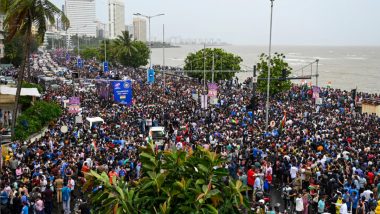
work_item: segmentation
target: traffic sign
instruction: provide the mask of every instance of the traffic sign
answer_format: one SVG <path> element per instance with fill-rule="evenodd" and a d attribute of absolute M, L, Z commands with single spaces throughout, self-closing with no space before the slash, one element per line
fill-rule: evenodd
<path fill-rule="evenodd" d="M 256 76 L 257 77 L 253 77 L 253 83 L 257 83 L 258 77 Z"/>
<path fill-rule="evenodd" d="M 104 62 L 103 63 L 103 70 L 104 72 L 108 72 L 109 71 L 108 62 L 106 61 Z"/>

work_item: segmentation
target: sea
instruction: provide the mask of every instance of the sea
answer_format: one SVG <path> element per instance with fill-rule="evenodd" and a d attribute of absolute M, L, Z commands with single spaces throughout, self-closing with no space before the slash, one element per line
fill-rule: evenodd
<path fill-rule="evenodd" d="M 380 93 L 380 47 L 375 47 L 367 46 L 363 47 L 357 46 L 350 47 L 336 46 L 272 46 L 272 53 L 276 52 L 285 54 L 286 60 L 293 69 L 292 76 L 302 76 L 316 74 L 317 68 L 317 63 L 311 63 L 319 59 L 318 68 L 319 77 L 318 79 L 318 86 L 325 87 L 329 85 L 333 88 L 339 88 L 345 90 L 349 90 L 357 88 L 358 91 L 372 93 Z M 182 67 L 184 64 L 184 60 L 189 53 L 203 49 L 203 45 L 184 45 L 174 48 L 165 48 L 165 54 L 163 54 L 163 50 L 159 48 L 152 49 L 152 64 L 162 64 L 165 59 L 165 65 Z M 259 60 L 260 53 L 268 53 L 268 46 L 225 45 L 223 46 L 211 46 L 208 48 L 221 48 L 228 52 L 230 52 L 240 56 L 244 60 L 241 64 L 241 69 L 249 71 Z M 242 72 L 237 74 L 240 81 L 252 76 L 252 72 Z M 310 80 L 295 80 L 294 83 L 311 82 L 315 86 L 317 81 L 315 77 Z"/>

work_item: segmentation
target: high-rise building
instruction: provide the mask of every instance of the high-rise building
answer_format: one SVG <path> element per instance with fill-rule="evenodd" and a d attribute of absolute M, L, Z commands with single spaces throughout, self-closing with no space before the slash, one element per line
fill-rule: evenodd
<path fill-rule="evenodd" d="M 4 57 L 4 46 L 3 41 L 4 37 L 3 32 L 4 34 L 3 25 L 4 15 L 0 13 L 0 59 Z"/>
<path fill-rule="evenodd" d="M 132 38 L 134 38 L 134 29 L 133 25 L 126 25 L 125 27 L 125 31 L 128 31 L 131 36 L 132 34 Z"/>
<path fill-rule="evenodd" d="M 122 34 L 122 30 L 123 32 L 125 28 L 125 8 L 123 0 L 109 0 L 109 4 L 108 2 L 109 8 L 109 36 L 112 40 L 113 39 Z"/>
<path fill-rule="evenodd" d="M 95 35 L 99 38 L 108 38 L 108 31 L 107 29 L 108 25 L 102 22 L 98 21 L 96 22 L 97 30 L 97 35 Z"/>
<path fill-rule="evenodd" d="M 146 20 L 138 17 L 137 17 L 133 19 L 133 25 L 134 33 L 133 33 L 135 40 L 142 41 L 142 42 L 146 42 L 147 40 L 147 29 Z"/>
<path fill-rule="evenodd" d="M 65 13 L 68 18 L 70 22 L 70 27 L 68 30 L 68 34 L 73 35 L 77 34 L 81 36 L 91 36 L 96 37 L 96 25 L 95 21 L 96 19 L 95 0 L 65 0 Z"/>

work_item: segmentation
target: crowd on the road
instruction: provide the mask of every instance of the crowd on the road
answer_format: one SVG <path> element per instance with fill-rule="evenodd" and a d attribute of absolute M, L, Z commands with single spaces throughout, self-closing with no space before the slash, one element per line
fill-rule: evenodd
<path fill-rule="evenodd" d="M 8 154 L 4 156 L 4 164 L 1 175 L 1 213 L 49 213 L 57 210 L 69 213 L 76 209 L 89 214 L 89 203 L 75 203 L 84 197 L 81 189 L 85 181 L 84 174 L 90 170 L 94 170 L 129 181 L 139 179 L 142 168 L 139 158 L 138 147 L 146 144 L 146 139 L 149 129 L 147 121 L 151 121 L 153 126 L 166 126 L 167 138 L 161 149 L 196 149 L 197 144 L 216 152 L 227 159 L 227 166 L 231 177 L 241 180 L 254 190 L 246 192 L 251 201 L 257 201 L 255 212 L 260 213 L 324 213 L 368 213 L 376 207 L 376 202 L 380 197 L 380 155 L 379 151 L 380 125 L 380 117 L 359 113 L 351 92 L 335 89 L 321 88 L 319 95 L 324 103 L 316 106 L 310 87 L 294 85 L 288 92 L 271 97 L 269 111 L 271 126 L 265 127 L 265 95 L 258 94 L 257 110 L 252 111 L 248 108 L 252 94 L 250 90 L 243 89 L 237 80 L 226 81 L 219 84 L 217 105 L 208 105 L 208 109 L 201 109 L 200 101 L 192 94 L 201 94 L 203 85 L 189 79 L 170 76 L 166 78 L 166 88 L 164 88 L 161 74 L 156 76 L 156 84 L 150 85 L 146 84 L 146 72 L 138 69 L 114 68 L 121 77 L 125 76 L 133 80 L 133 106 L 127 106 L 116 104 L 102 100 L 92 91 L 76 90 L 75 95 L 80 97 L 83 119 L 87 117 L 102 117 L 106 123 L 89 128 L 81 123 L 75 123 L 75 117 L 66 110 L 55 123 L 51 123 L 41 138 L 34 141 L 21 142 L 17 141 L 10 144 Z M 73 96 L 73 88 L 62 84 L 59 90 L 47 90 L 42 99 L 49 100 L 61 103 L 63 99 Z M 281 206 L 267 205 L 258 192 L 281 194 Z M 360 98 L 371 97 L 376 98 L 380 95 L 357 93 Z M 62 126 L 68 126 L 68 133 L 61 132 Z"/>

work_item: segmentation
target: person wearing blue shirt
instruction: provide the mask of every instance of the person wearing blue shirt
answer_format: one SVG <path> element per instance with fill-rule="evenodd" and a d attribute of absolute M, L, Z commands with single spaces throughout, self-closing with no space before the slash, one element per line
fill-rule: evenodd
<path fill-rule="evenodd" d="M 7 205 L 8 203 L 8 202 L 9 197 L 6 191 L 4 190 L 2 190 L 0 195 L 1 199 L 1 204 L 3 205 Z"/>
<path fill-rule="evenodd" d="M 318 203 L 318 213 L 320 214 L 324 213 L 325 207 L 325 196 L 321 198 Z"/>
<path fill-rule="evenodd" d="M 64 186 L 61 191 L 62 191 L 63 208 L 65 214 L 68 213 L 70 213 L 70 196 L 71 190 L 67 185 L 67 181 L 66 183 L 65 181 Z"/>
<path fill-rule="evenodd" d="M 359 196 L 357 191 L 353 191 L 351 196 L 352 204 L 352 210 L 355 210 L 355 212 L 358 206 L 359 200 Z"/>
<path fill-rule="evenodd" d="M 29 210 L 28 204 L 25 202 L 23 202 L 23 206 L 21 214 L 28 214 Z"/>

